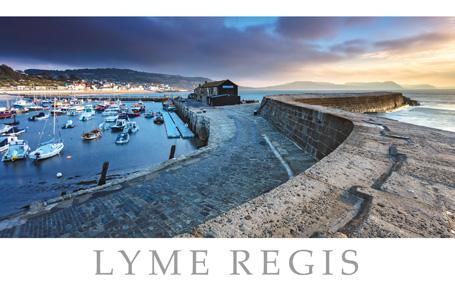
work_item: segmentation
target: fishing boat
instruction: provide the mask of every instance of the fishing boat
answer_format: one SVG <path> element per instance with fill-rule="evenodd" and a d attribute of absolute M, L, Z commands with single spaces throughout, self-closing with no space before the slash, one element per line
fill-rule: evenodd
<path fill-rule="evenodd" d="M 130 133 L 130 134 L 132 133 L 136 133 L 139 129 L 139 127 L 138 127 L 136 122 L 127 122 L 127 123 L 123 131 L 124 132 Z"/>
<path fill-rule="evenodd" d="M 152 111 L 148 111 L 150 112 L 146 112 L 144 115 L 145 118 L 149 119 L 153 118 L 154 114 Z"/>
<path fill-rule="evenodd" d="M 118 117 L 117 115 L 112 115 L 114 116 L 108 116 L 105 118 L 105 122 L 112 122 L 110 123 L 116 122 L 116 121 Z"/>
<path fill-rule="evenodd" d="M 112 126 L 111 125 L 111 130 L 114 131 L 123 131 L 124 127 L 125 128 L 127 121 L 126 119 L 117 119 L 116 123 Z"/>
<path fill-rule="evenodd" d="M 83 140 L 94 140 L 100 138 L 102 135 L 102 133 L 100 129 L 98 128 L 86 133 L 83 133 L 81 137 L 82 137 Z"/>
<path fill-rule="evenodd" d="M 11 136 L 16 136 L 21 134 L 26 131 L 25 130 L 25 129 L 17 127 L 18 126 L 10 126 L 10 128 L 6 131 L 1 134 Z"/>
<path fill-rule="evenodd" d="M 28 118 L 29 121 L 34 121 L 43 120 L 49 118 L 49 114 L 46 115 L 44 112 L 41 112 Z"/>
<path fill-rule="evenodd" d="M 118 144 L 125 144 L 129 142 L 129 138 L 130 138 L 128 133 L 124 132 L 122 132 L 122 133 L 118 135 L 116 140 L 115 143 Z"/>
<path fill-rule="evenodd" d="M 36 161 L 45 159 L 53 157 L 60 154 L 64 147 L 64 142 L 60 139 L 56 139 L 56 116 L 54 113 L 53 118 L 53 138 L 47 141 L 42 143 L 40 141 L 40 144 L 38 148 L 30 153 L 29 156 L 32 159 Z M 47 122 L 44 125 L 42 134 L 42 136 Z M 55 101 L 54 103 L 54 110 L 55 108 Z"/>
<path fill-rule="evenodd" d="M 145 106 L 142 102 L 138 102 L 138 103 L 133 104 L 132 110 L 135 111 L 141 112 L 145 112 L 146 107 Z"/>
<path fill-rule="evenodd" d="M 162 115 L 157 115 L 153 118 L 155 119 L 153 120 L 155 124 L 162 124 L 164 123 L 164 119 Z"/>
<path fill-rule="evenodd" d="M 67 129 L 74 128 L 75 126 L 72 120 L 68 120 L 62 127 L 62 129 Z"/>
<path fill-rule="evenodd" d="M 27 143 L 23 140 L 16 140 L 12 142 L 9 145 L 7 152 L 3 155 L 2 160 L 4 162 L 11 161 L 13 162 L 17 160 L 25 159 L 27 156 L 30 149 Z"/>
<path fill-rule="evenodd" d="M 17 137 L 15 136 L 7 136 L 3 137 L 0 137 L 0 152 L 2 152 L 8 149 L 10 143 L 11 143 L 17 140 Z"/>

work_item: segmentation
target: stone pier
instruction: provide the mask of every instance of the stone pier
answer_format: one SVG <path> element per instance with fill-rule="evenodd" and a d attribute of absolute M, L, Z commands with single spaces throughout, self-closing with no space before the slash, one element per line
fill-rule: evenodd
<path fill-rule="evenodd" d="M 0 220 L 0 237 L 444 237 L 455 237 L 455 133 L 417 126 L 377 117 L 363 112 L 386 111 L 415 103 L 399 93 L 361 93 L 357 94 L 313 94 L 266 96 L 261 104 L 231 106 L 219 108 L 186 108 L 182 113 L 193 129 L 199 129 L 203 139 L 208 136 L 208 145 L 194 153 L 162 164 L 124 180 L 118 180 L 97 188 L 72 194 L 31 207 L 27 210 Z"/>

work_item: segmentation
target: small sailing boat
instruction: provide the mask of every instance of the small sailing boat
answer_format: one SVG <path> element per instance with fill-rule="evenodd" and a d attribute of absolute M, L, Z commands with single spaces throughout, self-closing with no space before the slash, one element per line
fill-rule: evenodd
<path fill-rule="evenodd" d="M 16 140 L 12 142 L 9 145 L 7 152 L 3 155 L 2 160 L 4 162 L 11 161 L 13 162 L 17 160 L 25 159 L 27 156 L 30 149 L 27 143 L 23 140 Z"/>
<path fill-rule="evenodd" d="M 122 132 L 122 133 L 118 135 L 116 140 L 115 143 L 118 144 L 125 144 L 129 142 L 129 138 L 130 138 L 128 133 L 124 132 Z"/>
<path fill-rule="evenodd" d="M 53 118 L 53 138 L 46 142 L 40 144 L 40 145 L 36 150 L 32 151 L 29 155 L 30 158 L 36 160 L 36 161 L 45 159 L 53 157 L 60 154 L 64 147 L 64 144 L 62 140 L 57 140 L 55 139 L 56 131 L 56 116 L 54 113 Z M 55 101 L 54 103 L 54 110 L 55 108 Z M 44 133 L 44 129 L 43 127 L 43 131 Z"/>
<path fill-rule="evenodd" d="M 136 123 L 137 122 L 127 122 L 127 123 L 123 131 L 124 132 L 131 133 L 129 134 L 133 133 L 136 133 L 139 129 L 139 128 Z"/>
<path fill-rule="evenodd" d="M 15 136 L 7 136 L 3 137 L 0 137 L 0 152 L 2 152 L 8 149 L 9 148 L 9 144 L 17 140 L 17 137 Z"/>
<path fill-rule="evenodd" d="M 94 140 L 101 137 L 102 135 L 102 134 L 101 130 L 97 128 L 89 132 L 85 133 L 82 134 L 82 139 L 87 140 Z"/>
<path fill-rule="evenodd" d="M 62 129 L 67 129 L 74 128 L 75 126 L 72 120 L 68 120 L 62 127 Z"/>

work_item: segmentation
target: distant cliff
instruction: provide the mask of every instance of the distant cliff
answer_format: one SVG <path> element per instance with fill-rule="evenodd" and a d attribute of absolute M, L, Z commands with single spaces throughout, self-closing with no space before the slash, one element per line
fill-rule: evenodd
<path fill-rule="evenodd" d="M 3 86 L 7 87 L 10 86 L 54 86 L 63 85 L 64 82 L 56 79 L 52 79 L 52 78 L 46 75 L 29 75 L 23 72 L 14 70 L 14 69 L 6 65 L 2 64 L 0 67 L 0 87 Z"/>
<path fill-rule="evenodd" d="M 189 89 L 196 87 L 197 85 L 206 81 L 210 81 L 210 79 L 202 77 L 190 77 L 178 75 L 173 75 L 156 73 L 142 72 L 129 69 L 103 68 L 99 68 L 95 69 L 79 69 L 57 70 L 52 70 L 30 69 L 25 70 L 25 73 L 29 75 L 47 75 L 53 79 L 65 79 L 76 78 L 88 81 L 99 81 L 120 82 L 136 84 L 148 84 L 152 83 L 167 84 L 174 87 Z"/>

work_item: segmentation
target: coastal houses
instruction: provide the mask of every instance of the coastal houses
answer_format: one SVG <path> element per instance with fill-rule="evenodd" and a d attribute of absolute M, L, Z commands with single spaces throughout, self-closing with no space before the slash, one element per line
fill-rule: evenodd
<path fill-rule="evenodd" d="M 238 85 L 228 79 L 224 80 L 209 82 L 205 82 L 196 87 L 193 94 L 191 94 L 191 97 L 206 104 L 213 106 L 229 105 L 240 104 L 240 97 L 238 94 Z"/>

